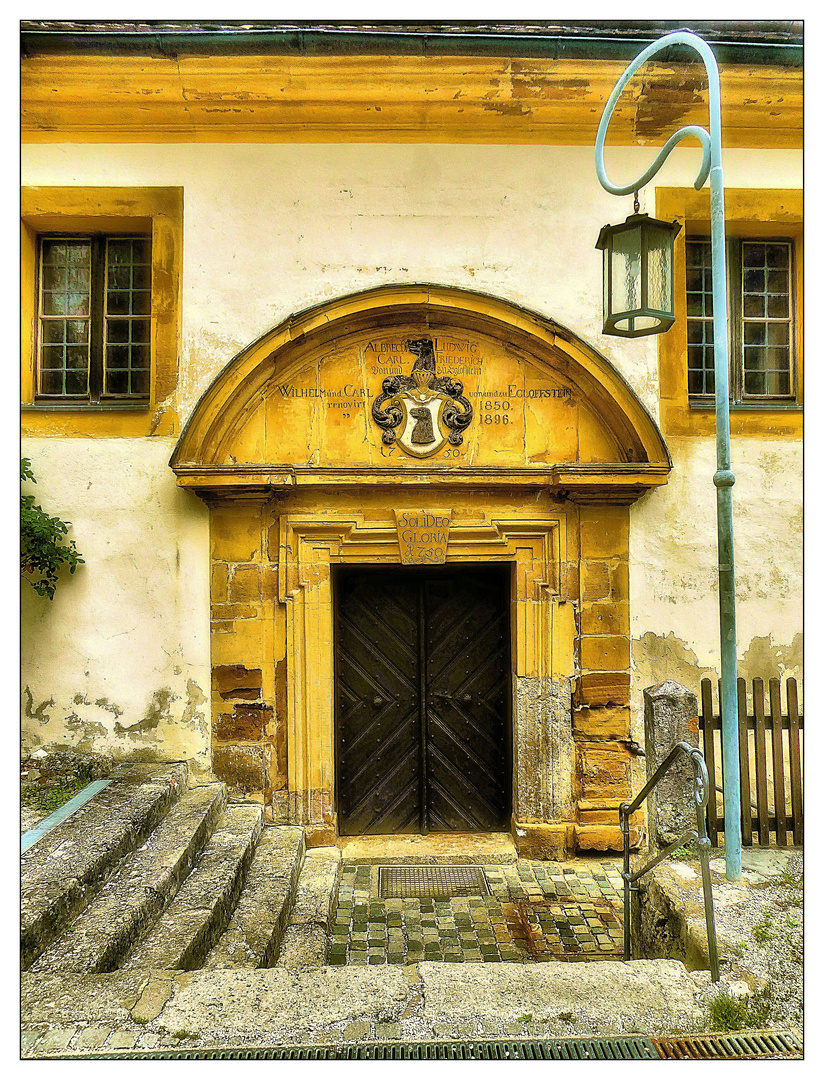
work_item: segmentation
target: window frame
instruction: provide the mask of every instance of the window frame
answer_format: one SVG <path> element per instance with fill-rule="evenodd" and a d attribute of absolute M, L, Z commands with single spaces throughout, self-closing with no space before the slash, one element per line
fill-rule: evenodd
<path fill-rule="evenodd" d="M 729 380 L 730 407 L 767 408 L 793 407 L 798 405 L 797 346 L 795 283 L 796 265 L 795 242 L 792 236 L 765 235 L 751 236 L 743 234 L 739 236 L 728 236 L 726 242 L 727 294 L 728 298 Z M 787 394 L 748 394 L 745 389 L 744 325 L 745 321 L 743 297 L 744 289 L 742 248 L 745 243 L 784 244 L 789 248 L 788 271 L 789 315 L 786 321 L 789 328 L 789 361 L 788 370 L 790 389 Z M 714 393 L 697 394 L 689 390 L 689 360 L 687 356 L 688 395 L 691 408 L 715 408 Z M 711 235 L 689 231 L 684 239 L 686 260 L 686 247 L 691 243 L 711 244 Z M 686 314 L 687 326 L 694 317 Z"/>
<path fill-rule="evenodd" d="M 794 245 L 793 299 L 794 303 L 796 402 L 746 401 L 730 405 L 730 435 L 801 438 L 803 433 L 804 370 L 803 359 L 803 244 L 804 240 L 803 191 L 799 188 L 725 188 L 726 236 L 759 239 L 790 238 Z M 710 235 L 710 199 L 708 190 L 695 191 L 692 187 L 658 187 L 655 193 L 656 216 L 662 219 L 679 221 L 683 227 L 674 244 L 674 279 L 675 323 L 668 332 L 657 337 L 659 388 L 659 426 L 665 437 L 681 436 L 715 437 L 715 399 L 689 400 L 687 373 L 686 274 L 686 239 Z"/>
<path fill-rule="evenodd" d="M 145 393 L 133 394 L 105 393 L 106 367 L 105 353 L 108 342 L 108 320 L 116 321 L 132 317 L 111 313 L 106 310 L 108 289 L 108 241 L 119 239 L 137 239 L 147 241 L 151 247 L 151 233 L 116 233 L 86 230 L 79 233 L 48 231 L 37 235 L 37 272 L 36 284 L 37 306 L 37 332 L 34 383 L 34 402 L 38 405 L 72 408 L 94 405 L 109 407 L 120 405 L 148 408 L 150 403 L 150 386 Z M 89 314 L 83 317 L 88 320 L 88 390 L 86 394 L 46 394 L 42 393 L 43 351 L 43 330 L 46 323 L 63 319 L 71 321 L 70 314 L 48 314 L 44 312 L 43 295 L 43 245 L 48 240 L 73 240 L 89 242 L 90 253 Z M 145 319 L 148 325 L 149 367 L 149 381 L 151 385 L 151 338 L 152 308 L 151 301 L 149 313 L 138 317 Z M 152 286 L 150 270 L 150 294 Z"/>
<path fill-rule="evenodd" d="M 22 436 L 67 436 L 134 437 L 156 435 L 178 436 L 181 426 L 172 400 L 177 385 L 181 314 L 183 215 L 183 188 L 24 187 L 21 196 L 21 422 Z M 148 399 L 107 400 L 102 402 L 46 400 L 36 394 L 39 327 L 38 313 L 39 235 L 87 235 L 93 232 L 113 236 L 140 235 L 151 236 L 151 271 L 150 378 Z"/>

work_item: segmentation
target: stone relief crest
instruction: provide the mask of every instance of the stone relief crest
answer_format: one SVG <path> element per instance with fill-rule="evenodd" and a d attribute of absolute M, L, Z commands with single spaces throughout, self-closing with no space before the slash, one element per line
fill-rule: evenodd
<path fill-rule="evenodd" d="M 456 447 L 463 443 L 463 432 L 473 420 L 473 406 L 463 395 L 462 381 L 437 375 L 433 341 L 429 338 L 407 340 L 406 349 L 417 356 L 410 375 L 396 375 L 383 380 L 382 392 L 372 404 L 372 419 L 383 429 L 382 440 L 385 445 L 397 445 L 410 456 L 421 458 L 435 454 L 448 443 Z"/>

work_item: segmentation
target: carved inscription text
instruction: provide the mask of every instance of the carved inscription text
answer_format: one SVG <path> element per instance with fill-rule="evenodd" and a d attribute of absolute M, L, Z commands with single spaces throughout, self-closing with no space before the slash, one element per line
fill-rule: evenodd
<path fill-rule="evenodd" d="M 433 564 L 443 564 L 446 558 L 451 520 L 451 511 L 433 510 L 399 511 L 395 510 L 398 538 L 402 563 L 408 565 Z"/>

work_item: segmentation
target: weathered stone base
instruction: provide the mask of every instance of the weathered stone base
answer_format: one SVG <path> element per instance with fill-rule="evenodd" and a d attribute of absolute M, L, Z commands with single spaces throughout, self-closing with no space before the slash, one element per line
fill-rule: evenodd
<path fill-rule="evenodd" d="M 614 852 L 623 850 L 623 837 L 619 825 L 594 824 L 592 825 L 577 825 L 575 830 L 576 834 L 577 850 L 588 851 L 610 851 Z M 640 838 L 640 829 L 636 826 L 630 826 L 630 844 L 632 848 L 636 848 Z"/>
<path fill-rule="evenodd" d="M 518 822 L 513 818 L 512 833 L 519 858 L 528 859 L 556 861 L 565 861 L 571 857 L 575 849 L 575 826 L 570 823 L 547 824 Z"/>
<path fill-rule="evenodd" d="M 572 858 L 576 851 L 622 852 L 623 848 L 623 837 L 618 824 L 604 823 L 583 824 L 579 823 L 522 823 L 512 819 L 512 833 L 519 858 L 554 861 L 562 861 Z M 643 831 L 640 824 L 632 824 L 630 828 L 630 845 L 632 850 L 637 850 Z"/>
<path fill-rule="evenodd" d="M 336 831 L 333 827 L 321 825 L 318 826 L 308 825 L 305 828 L 305 835 L 306 847 L 309 849 L 332 846 L 336 845 L 338 841 L 338 836 Z"/>

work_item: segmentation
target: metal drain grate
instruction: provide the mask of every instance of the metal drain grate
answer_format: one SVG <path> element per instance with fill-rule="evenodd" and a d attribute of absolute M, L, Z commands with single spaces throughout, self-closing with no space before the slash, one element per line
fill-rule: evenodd
<path fill-rule="evenodd" d="M 384 866 L 379 868 L 379 894 L 381 898 L 404 898 L 447 899 L 452 897 L 488 895 L 489 889 L 484 870 L 477 866 L 429 865 L 425 866 Z"/>
<path fill-rule="evenodd" d="M 212 1059 L 223 1060 L 365 1060 L 647 1060 L 660 1060 L 651 1040 L 644 1037 L 614 1037 L 595 1039 L 572 1039 L 500 1041 L 492 1040 L 461 1042 L 361 1044 L 335 1047 L 263 1047 L 129 1051 L 107 1054 L 71 1055 L 85 1059 L 104 1060 L 153 1059 L 173 1060 Z"/>
<path fill-rule="evenodd" d="M 671 1059 L 741 1059 L 767 1057 L 796 1057 L 802 1054 L 801 1042 L 790 1032 L 748 1032 L 738 1033 L 687 1036 L 676 1038 L 659 1038 L 653 1040 L 662 1058 Z"/>
<path fill-rule="evenodd" d="M 49 1056 L 48 1060 L 379 1060 L 587 1060 L 740 1059 L 776 1057 L 795 1058 L 802 1056 L 802 1047 L 798 1038 L 790 1032 L 751 1032 L 732 1035 L 698 1035 L 675 1038 L 649 1038 L 641 1036 L 622 1036 L 591 1039 L 579 1038 L 539 1040 L 484 1040 L 457 1042 L 389 1043 L 356 1044 L 337 1046 L 253 1047 L 135 1050 Z"/>

